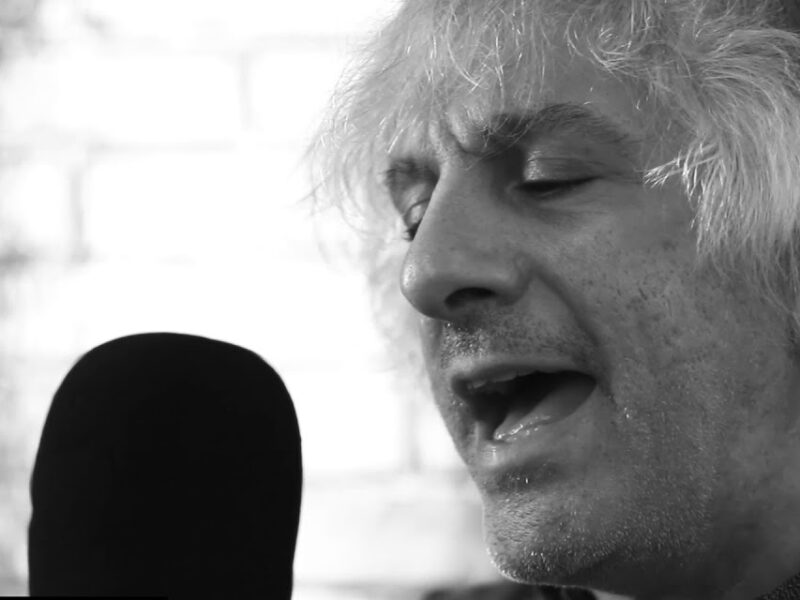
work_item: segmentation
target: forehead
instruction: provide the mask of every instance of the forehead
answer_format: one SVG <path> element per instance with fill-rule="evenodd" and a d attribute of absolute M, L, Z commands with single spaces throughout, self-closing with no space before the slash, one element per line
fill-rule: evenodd
<path fill-rule="evenodd" d="M 668 112 L 655 109 L 655 100 L 643 82 L 608 72 L 585 52 L 569 42 L 575 36 L 567 36 L 565 21 L 552 10 L 554 4 L 513 0 L 500 0 L 496 3 L 474 3 L 458 0 L 420 0 L 408 19 L 398 19 L 382 40 L 369 73 L 361 82 L 360 92 L 347 117 L 347 131 L 352 141 L 349 165 L 373 184 L 383 185 L 385 172 L 398 160 L 408 158 L 434 159 L 446 149 L 479 145 L 491 131 L 504 139 L 519 133 L 520 115 L 527 116 L 549 105 L 570 105 L 580 107 L 614 124 L 617 130 L 643 142 L 635 162 L 645 170 L 674 160 L 684 136 L 679 127 L 672 128 Z M 452 13 L 448 22 L 434 8 L 443 4 L 469 5 L 470 10 L 484 11 L 478 17 Z M 498 8 L 499 4 L 518 6 L 514 20 Z M 569 123 L 571 119 L 560 119 L 560 126 Z"/>
<path fill-rule="evenodd" d="M 509 73 L 508 81 L 498 80 L 496 87 L 453 94 L 437 104 L 425 117 L 415 119 L 395 135 L 388 153 L 389 159 L 411 155 L 435 156 L 447 153 L 448 148 L 478 154 L 500 147 L 512 145 L 522 138 L 534 140 L 543 137 L 565 135 L 622 147 L 628 146 L 629 151 L 639 153 L 645 147 L 655 119 L 654 111 L 648 111 L 637 90 L 617 79 L 609 76 L 583 59 L 572 57 L 555 61 L 558 67 L 546 70 L 541 78 L 520 84 L 521 73 Z"/>

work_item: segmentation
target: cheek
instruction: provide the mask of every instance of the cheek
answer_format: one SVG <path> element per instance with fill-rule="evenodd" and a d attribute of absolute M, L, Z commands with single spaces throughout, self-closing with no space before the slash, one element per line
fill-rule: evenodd
<path fill-rule="evenodd" d="M 732 334 L 738 327 L 726 293 L 711 275 L 697 271 L 693 242 L 689 237 L 677 242 L 652 230 L 648 245 L 641 239 L 615 239 L 610 236 L 587 259 L 586 277 L 581 287 L 586 290 L 585 309 L 601 355 L 601 368 L 614 413 L 614 425 L 622 431 L 652 443 L 702 445 L 705 435 L 716 436 L 711 430 L 724 410 L 728 388 L 735 371 L 725 355 L 735 343 Z"/>
<path fill-rule="evenodd" d="M 781 348 L 780 322 L 755 295 L 744 291 L 744 286 L 727 283 L 710 271 L 701 271 L 679 256 L 667 256 L 646 274 L 635 289 L 631 287 L 631 278 L 621 282 L 618 290 L 636 290 L 624 302 L 625 309 L 607 320 L 616 324 L 606 329 L 613 366 L 611 373 L 613 393 L 618 406 L 616 424 L 632 437 L 631 443 L 669 462 L 668 470 L 677 473 L 684 469 L 714 480 L 729 470 L 732 457 L 739 454 L 744 465 L 758 454 L 758 444 L 775 433 L 789 412 L 778 410 L 778 414 L 768 414 L 786 394 L 786 353 Z M 625 335 L 614 337 L 612 329 L 626 331 Z"/>

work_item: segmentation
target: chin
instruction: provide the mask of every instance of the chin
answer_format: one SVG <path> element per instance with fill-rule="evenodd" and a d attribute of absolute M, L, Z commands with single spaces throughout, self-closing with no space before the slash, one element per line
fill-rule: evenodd
<path fill-rule="evenodd" d="M 609 559 L 614 546 L 610 532 L 596 529 L 586 524 L 591 520 L 581 516 L 569 503 L 556 498 L 547 499 L 540 496 L 533 501 L 512 498 L 494 499 L 484 502 L 484 529 L 487 546 L 491 559 L 495 566 L 505 577 L 521 583 L 538 584 L 588 586 L 594 581 L 596 574 Z M 601 526 L 603 520 L 597 520 L 594 525 Z"/>
<path fill-rule="evenodd" d="M 708 550 L 702 543 L 707 532 L 708 516 L 684 507 L 698 505 L 677 503 L 672 508 L 648 502 L 648 497 L 622 493 L 622 489 L 590 485 L 591 493 L 554 485 L 540 489 L 518 490 L 510 494 L 484 494 L 484 534 L 491 561 L 502 575 L 520 583 L 578 587 L 628 595 L 648 594 L 655 580 L 668 581 L 677 579 L 693 560 Z"/>

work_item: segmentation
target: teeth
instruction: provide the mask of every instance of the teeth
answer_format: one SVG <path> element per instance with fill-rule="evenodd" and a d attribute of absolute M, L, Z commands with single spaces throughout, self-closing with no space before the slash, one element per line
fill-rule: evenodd
<path fill-rule="evenodd" d="M 470 392 L 485 391 L 491 390 L 496 392 L 508 388 L 504 384 L 522 376 L 529 375 L 535 372 L 535 370 L 526 370 L 524 371 L 513 371 L 505 373 L 489 379 L 478 379 L 467 383 L 466 387 Z"/>
<path fill-rule="evenodd" d="M 467 382 L 466 386 L 468 390 L 473 392 L 485 387 L 490 382 L 487 380 L 475 380 L 477 381 Z"/>
<path fill-rule="evenodd" d="M 502 376 L 497 377 L 490 380 L 489 381 L 493 383 L 499 383 L 509 381 L 518 377 L 520 375 L 517 373 L 509 373 L 509 374 Z"/>

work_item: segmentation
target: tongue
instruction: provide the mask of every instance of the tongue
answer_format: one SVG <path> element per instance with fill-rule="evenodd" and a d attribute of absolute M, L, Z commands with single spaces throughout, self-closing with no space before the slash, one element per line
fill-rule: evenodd
<path fill-rule="evenodd" d="M 578 373 L 566 373 L 560 376 L 544 392 L 532 390 L 523 391 L 512 402 L 507 416 L 494 432 L 494 439 L 501 441 L 510 441 L 517 435 L 563 419 L 571 414 L 588 398 L 595 386 L 594 378 Z"/>

